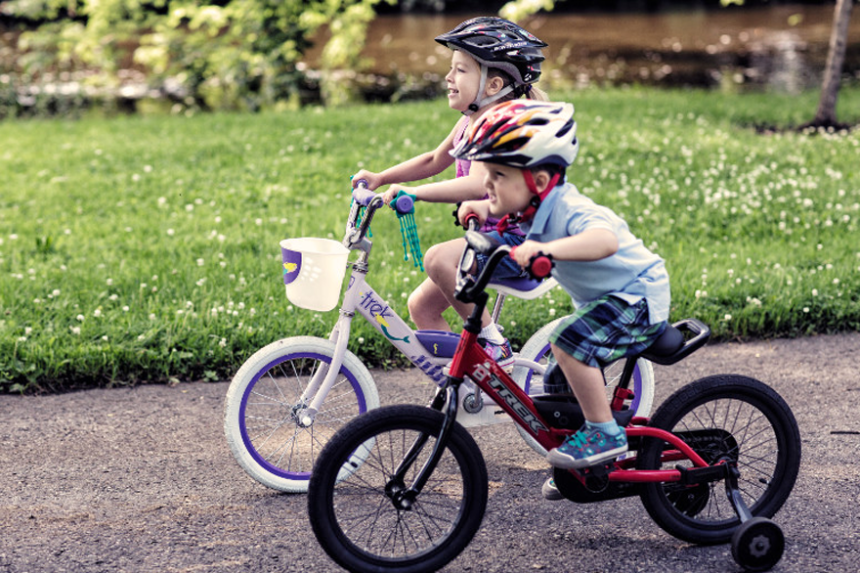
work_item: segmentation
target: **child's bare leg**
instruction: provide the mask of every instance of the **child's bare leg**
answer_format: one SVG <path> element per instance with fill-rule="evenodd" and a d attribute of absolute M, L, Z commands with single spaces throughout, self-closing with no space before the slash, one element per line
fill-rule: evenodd
<path fill-rule="evenodd" d="M 428 278 L 412 292 L 408 300 L 408 307 L 410 316 L 418 329 L 423 330 L 430 330 L 451 331 L 450 326 L 441 314 L 451 305 L 432 279 Z"/>
<path fill-rule="evenodd" d="M 600 369 L 587 365 L 574 358 L 555 345 L 551 344 L 552 352 L 564 374 L 580 406 L 587 421 L 599 423 L 608 422 L 613 419 L 606 394 L 603 375 Z"/>
<path fill-rule="evenodd" d="M 457 279 L 457 268 L 465 243 L 464 239 L 457 239 L 432 246 L 425 255 L 424 264 L 428 277 L 412 294 L 409 299 L 409 310 L 411 318 L 419 329 L 451 330 L 441 313 L 450 306 L 465 320 L 470 314 L 474 305 L 460 302 L 454 296 Z M 482 319 L 482 327 L 491 323 L 489 312 L 485 309 Z"/>
<path fill-rule="evenodd" d="M 551 449 L 546 458 L 554 467 L 566 469 L 582 468 L 610 461 L 628 450 L 627 440 L 624 430 L 618 426 L 614 419 L 605 394 L 603 377 L 599 369 L 585 364 L 566 353 L 553 343 L 551 348 L 579 403 L 586 421 L 585 426 L 557 448 Z"/>

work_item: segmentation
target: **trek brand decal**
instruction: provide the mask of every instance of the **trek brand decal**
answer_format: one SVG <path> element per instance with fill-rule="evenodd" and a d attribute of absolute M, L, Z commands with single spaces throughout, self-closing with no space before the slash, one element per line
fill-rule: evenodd
<path fill-rule="evenodd" d="M 533 434 L 537 435 L 542 431 L 549 431 L 540 421 L 501 381 L 486 368 L 482 366 L 478 366 L 473 373 L 473 377 L 479 381 L 486 381 L 492 388 L 496 390 L 500 398 L 504 400 L 514 411 L 514 412 L 529 428 Z"/>
<path fill-rule="evenodd" d="M 382 332 L 390 341 L 402 341 L 408 344 L 410 342 L 408 336 L 401 338 L 397 338 L 391 335 L 388 330 L 390 325 L 385 319 L 394 315 L 390 307 L 374 299 L 370 293 L 360 293 L 360 296 L 364 296 L 359 305 L 362 309 L 367 310 L 376 320 L 380 325 Z"/>

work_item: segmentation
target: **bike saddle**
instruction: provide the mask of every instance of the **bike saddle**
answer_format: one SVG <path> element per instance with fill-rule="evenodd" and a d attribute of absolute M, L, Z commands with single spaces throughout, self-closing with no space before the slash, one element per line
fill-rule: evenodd
<path fill-rule="evenodd" d="M 695 319 L 686 319 L 668 326 L 656 341 L 644 352 L 640 356 L 652 362 L 662 365 L 671 365 L 683 359 L 706 343 L 710 335 L 710 327 Z M 686 333 L 690 333 L 692 336 L 688 341 Z"/>
<path fill-rule="evenodd" d="M 554 288 L 557 284 L 556 280 L 550 277 L 544 280 L 537 280 L 527 277 L 521 278 L 501 279 L 488 284 L 487 288 L 494 289 L 499 293 L 526 300 L 532 300 L 538 298 Z"/>

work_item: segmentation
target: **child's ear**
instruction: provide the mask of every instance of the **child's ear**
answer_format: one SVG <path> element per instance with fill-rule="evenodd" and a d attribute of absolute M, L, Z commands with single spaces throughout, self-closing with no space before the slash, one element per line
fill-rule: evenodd
<path fill-rule="evenodd" d="M 543 169 L 539 169 L 532 172 L 533 179 L 538 190 L 545 190 L 547 186 L 551 180 L 551 176 L 549 172 Z"/>
<path fill-rule="evenodd" d="M 490 96 L 494 95 L 503 89 L 505 85 L 503 78 L 497 76 L 487 78 L 486 88 L 485 89 L 486 95 Z"/>

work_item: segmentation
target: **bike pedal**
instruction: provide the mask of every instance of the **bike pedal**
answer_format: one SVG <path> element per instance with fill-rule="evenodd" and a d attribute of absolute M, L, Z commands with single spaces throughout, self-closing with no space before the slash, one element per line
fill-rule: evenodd
<path fill-rule="evenodd" d="M 614 464 L 611 462 L 574 470 L 580 475 L 586 488 L 593 493 L 600 493 L 606 490 L 609 485 L 609 474 L 614 468 Z"/>

